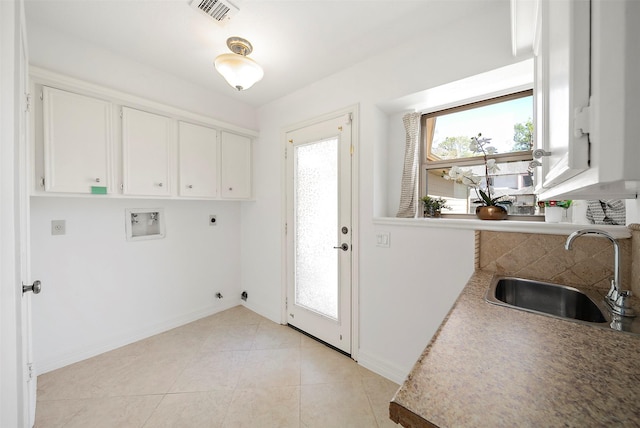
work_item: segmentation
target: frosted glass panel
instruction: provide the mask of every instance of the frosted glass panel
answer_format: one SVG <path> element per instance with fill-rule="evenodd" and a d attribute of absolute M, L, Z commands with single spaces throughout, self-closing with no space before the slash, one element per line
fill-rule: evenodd
<path fill-rule="evenodd" d="M 337 246 L 338 214 L 338 139 L 329 139 L 302 146 L 296 146 L 294 154 L 295 232 L 295 303 L 308 309 L 337 320 L 338 316 L 338 257 L 341 250 L 333 249 Z"/>

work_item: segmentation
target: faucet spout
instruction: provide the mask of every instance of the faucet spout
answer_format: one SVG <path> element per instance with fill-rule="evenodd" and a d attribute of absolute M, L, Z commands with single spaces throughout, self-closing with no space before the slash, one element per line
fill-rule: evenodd
<path fill-rule="evenodd" d="M 630 315 L 633 313 L 627 307 L 625 300 L 631 295 L 631 291 L 621 291 L 620 272 L 620 250 L 618 242 L 612 235 L 605 231 L 598 229 L 588 229 L 577 230 L 569 235 L 565 243 L 565 250 L 571 250 L 574 239 L 583 235 L 592 234 L 603 236 L 612 242 L 614 249 L 614 277 L 611 282 L 611 288 L 608 293 L 605 300 L 614 312 L 620 315 Z"/>

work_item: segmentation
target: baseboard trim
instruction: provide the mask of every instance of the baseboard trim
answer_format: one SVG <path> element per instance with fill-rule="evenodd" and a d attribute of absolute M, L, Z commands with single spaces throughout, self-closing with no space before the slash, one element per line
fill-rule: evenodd
<path fill-rule="evenodd" d="M 127 345 L 167 331 L 239 305 L 240 299 L 227 301 L 223 304 L 218 304 L 155 324 L 144 328 L 132 330 L 124 334 L 111 337 L 105 340 L 64 354 L 58 357 L 39 361 L 35 361 L 34 365 L 38 375 L 46 373 L 78 362 Z"/>
<path fill-rule="evenodd" d="M 360 349 L 358 355 L 358 364 L 398 384 L 402 384 L 406 378 L 410 370 L 404 369 L 384 359 L 371 354 L 365 350 Z"/>

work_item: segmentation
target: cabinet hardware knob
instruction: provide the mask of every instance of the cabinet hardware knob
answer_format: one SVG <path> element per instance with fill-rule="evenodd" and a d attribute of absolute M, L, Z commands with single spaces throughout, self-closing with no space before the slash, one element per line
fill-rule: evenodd
<path fill-rule="evenodd" d="M 38 280 L 34 281 L 32 285 L 28 285 L 22 284 L 22 292 L 25 293 L 32 290 L 33 294 L 39 294 L 41 291 L 41 281 Z"/>
<path fill-rule="evenodd" d="M 163 183 L 161 182 L 159 183 L 158 184 L 159 187 L 163 187 Z"/>
<path fill-rule="evenodd" d="M 229 191 L 232 191 L 234 189 L 231 187 L 229 187 Z"/>
<path fill-rule="evenodd" d="M 96 178 L 95 181 L 96 183 L 100 183 L 101 179 L 100 181 L 100 178 Z"/>
<path fill-rule="evenodd" d="M 187 188 L 192 189 L 193 187 L 193 185 L 189 184 L 191 185 L 187 185 Z"/>
<path fill-rule="evenodd" d="M 546 156 L 551 156 L 552 153 L 544 150 L 542 149 L 537 149 L 533 151 L 532 155 L 534 159 L 539 159 Z"/>

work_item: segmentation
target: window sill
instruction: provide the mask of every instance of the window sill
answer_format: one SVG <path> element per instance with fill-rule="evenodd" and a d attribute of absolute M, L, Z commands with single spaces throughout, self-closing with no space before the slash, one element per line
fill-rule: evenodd
<path fill-rule="evenodd" d="M 577 230 L 588 228 L 596 228 L 608 232 L 615 238 L 619 239 L 630 238 L 631 234 L 630 230 L 625 226 L 597 225 L 565 223 L 549 223 L 538 221 L 508 220 L 496 221 L 473 219 L 443 218 L 408 218 L 378 217 L 373 220 L 374 225 L 395 226 L 420 227 L 444 229 L 469 230 L 480 230 L 544 234 L 567 235 Z"/>

